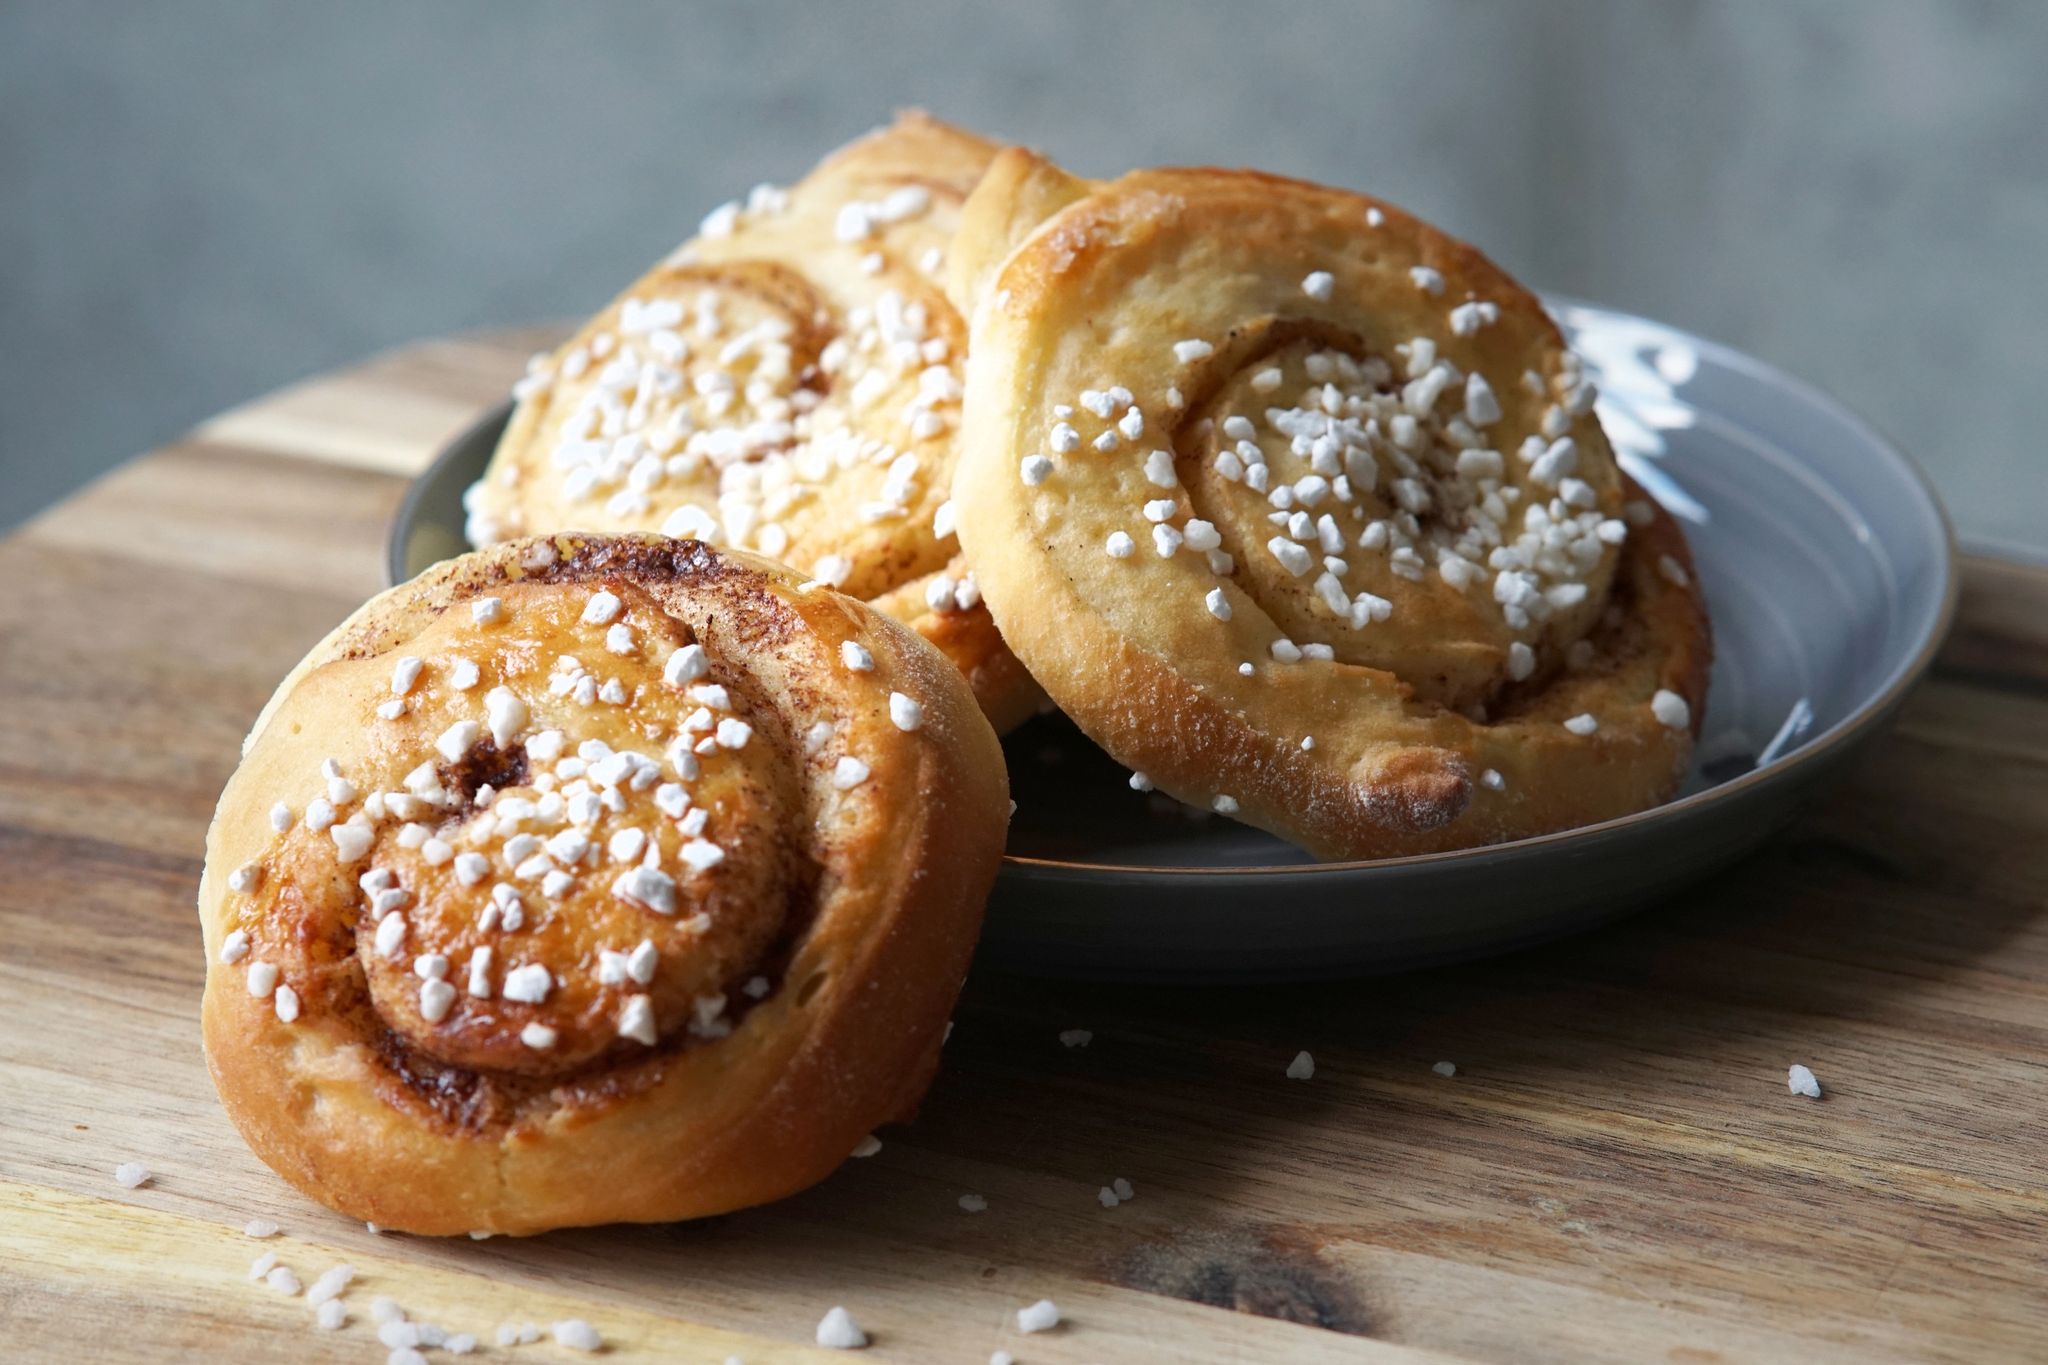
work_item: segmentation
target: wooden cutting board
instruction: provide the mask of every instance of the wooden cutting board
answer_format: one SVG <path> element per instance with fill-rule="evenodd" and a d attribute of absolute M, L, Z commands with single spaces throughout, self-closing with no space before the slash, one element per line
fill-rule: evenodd
<path fill-rule="evenodd" d="M 556 1345 L 490 1346 L 498 1322 L 587 1318 L 619 1359 L 754 1362 L 826 1356 L 808 1343 L 822 1313 L 846 1304 L 887 1360 L 1065 1362 L 1160 1360 L 1983 1362 L 2048 1358 L 2048 572 L 1982 560 L 1968 563 L 1961 623 L 1939 666 L 1849 785 L 1765 851 L 1686 896 L 1601 933 L 1499 961 L 1394 980 L 1287 989 L 1135 989 L 975 977 L 923 1117 L 813 1191 L 774 1207 L 705 1222 L 474 1243 L 377 1236 L 299 1198 L 248 1155 L 216 1106 L 197 1045 L 202 959 L 193 906 L 204 826 L 248 722 L 286 667 L 380 582 L 380 546 L 407 476 L 510 381 L 532 335 L 421 345 L 261 400 L 119 470 L 0 542 L 0 1352 L 8 1361 L 381 1361 L 369 1299 L 390 1294 L 417 1317 L 483 1336 L 488 1359 L 565 1359 Z M 248 1281 L 250 1258 L 269 1249 L 306 1281 L 340 1260 L 358 1268 L 346 1330 L 316 1334 L 305 1303 Z M 1067 1319 L 1054 1333 L 1020 1336 L 1014 1310 L 1049 1296 Z M 1820 1074 L 1823 1101 L 1787 1094 L 1791 1062 Z M 147 1163 L 154 1180 L 131 1192 L 111 1176 L 127 1160 Z M 1105 1210 L 1096 1190 L 1121 1176 L 1137 1197 Z M 1312 1081 L 1283 1074 L 1301 1049 L 1315 1054 Z M 255 1216 L 284 1229 L 260 1244 L 240 1231 Z"/>

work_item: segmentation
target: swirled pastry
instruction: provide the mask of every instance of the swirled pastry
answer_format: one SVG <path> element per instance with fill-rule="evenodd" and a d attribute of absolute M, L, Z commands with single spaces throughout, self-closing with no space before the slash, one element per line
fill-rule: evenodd
<path fill-rule="evenodd" d="M 914 633 L 858 602 L 757 557 L 659 537 L 557 536 L 507 544 L 451 561 L 365 605 L 289 675 L 257 722 L 212 823 L 199 902 L 210 965 L 203 1012 L 206 1051 L 223 1104 L 259 1157 L 316 1200 L 379 1226 L 424 1233 L 532 1233 L 564 1225 L 687 1218 L 771 1200 L 823 1178 L 876 1123 L 908 1115 L 928 1082 L 1000 854 L 1007 813 L 1001 750 L 958 671 Z"/>
<path fill-rule="evenodd" d="M 1002 153 L 967 205 L 950 266 L 956 297 L 972 308 L 963 451 L 953 490 L 961 539 L 1004 637 L 1056 702 L 1108 752 L 1171 794 L 1261 826 L 1326 857 L 1368 858 L 1443 850 L 1532 835 L 1630 813 L 1669 798 L 1684 774 L 1705 695 L 1709 633 L 1681 532 L 1620 470 L 1593 412 L 1593 389 L 1538 301 L 1478 253 L 1390 206 L 1353 194 L 1249 172 L 1167 169 L 1085 184 L 1023 150 Z"/>
<path fill-rule="evenodd" d="M 914 112 L 835 153 L 788 191 L 765 186 L 707 216 L 698 234 L 535 365 L 515 389 L 518 404 L 487 473 L 468 495 L 468 536 L 478 545 L 557 530 L 648 531 L 714 541 L 781 559 L 912 624 L 959 664 L 999 730 L 1028 717 L 1041 698 L 980 607 L 975 577 L 958 559 L 947 500 L 957 437 L 965 326 L 943 293 L 941 271 L 961 203 L 997 149 L 984 140 Z"/>

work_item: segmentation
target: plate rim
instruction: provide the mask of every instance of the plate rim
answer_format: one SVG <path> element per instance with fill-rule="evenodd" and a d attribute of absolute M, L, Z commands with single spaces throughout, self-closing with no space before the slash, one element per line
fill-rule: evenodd
<path fill-rule="evenodd" d="M 430 488 L 436 486 L 444 467 L 488 428 L 508 424 L 515 402 L 506 396 L 497 400 L 445 440 L 426 465 L 411 479 L 395 513 L 385 540 L 385 574 L 389 587 L 400 587 L 418 575 L 408 572 L 407 553 L 412 529 L 420 519 L 421 507 Z"/>
<path fill-rule="evenodd" d="M 1565 294 L 1544 292 L 1541 297 L 1550 313 L 1568 310 L 1601 315 L 1664 331 L 1726 368 L 1786 390 L 1860 436 L 1918 493 L 1917 511 L 1931 515 L 1940 535 L 1941 603 L 1913 651 L 1848 713 L 1784 757 L 1703 791 L 1613 819 L 1496 844 L 1379 859 L 1300 863 L 1202 866 L 1088 862 L 1004 853 L 1003 866 L 1032 874 L 1150 880 L 1337 876 L 1456 863 L 1470 864 L 1622 834 L 1651 822 L 1690 817 L 1836 756 L 1885 721 L 1927 671 L 1952 629 L 1960 598 L 1956 532 L 1947 510 L 1926 471 L 1901 445 L 1824 388 L 1739 349 L 1658 320 Z M 485 429 L 508 422 L 514 405 L 508 397 L 490 406 L 448 440 L 408 486 L 386 540 L 386 573 L 394 586 L 407 582 L 406 546 L 429 487 L 456 453 L 470 446 Z"/>

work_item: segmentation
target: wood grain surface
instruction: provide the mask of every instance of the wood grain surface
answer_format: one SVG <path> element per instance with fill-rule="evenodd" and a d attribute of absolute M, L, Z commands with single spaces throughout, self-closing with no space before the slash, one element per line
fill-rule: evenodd
<path fill-rule="evenodd" d="M 1970 561 L 1959 628 L 1938 667 L 1848 785 L 1759 855 L 1683 897 L 1604 932 L 1486 964 L 1360 984 L 1253 990 L 1116 988 L 975 976 L 923 1116 L 817 1189 L 781 1205 L 700 1223 L 477 1242 L 377 1236 L 295 1196 L 246 1152 L 216 1105 L 198 1048 L 201 951 L 193 907 L 204 827 L 244 731 L 279 675 L 380 581 L 380 545 L 409 473 L 506 386 L 534 335 L 423 344 L 251 404 L 112 474 L 0 542 L 0 1355 L 10 1361 L 379 1361 L 370 1296 L 486 1342 L 480 1359 L 568 1359 L 555 1344 L 495 1348 L 498 1322 L 586 1317 L 620 1360 L 821 1359 L 811 1334 L 827 1308 L 846 1304 L 874 1338 L 869 1357 L 918 1362 L 1215 1360 L 1988 1362 L 2048 1359 L 2048 572 Z M 346 1329 L 315 1333 L 307 1304 L 248 1280 L 250 1258 L 271 1249 L 306 1282 L 339 1260 L 358 1268 Z M 1049 1296 L 1066 1317 L 1055 1332 L 1020 1336 L 1014 1310 Z M 1812 1065 L 1827 1092 L 1818 1103 L 1787 1094 L 1787 1064 Z M 127 1191 L 111 1175 L 126 1160 L 150 1166 L 152 1183 Z M 1095 1191 L 1120 1176 L 1137 1197 L 1105 1210 Z M 1312 1081 L 1283 1074 L 1299 1049 L 1315 1054 Z M 284 1230 L 261 1244 L 240 1230 L 260 1215 Z"/>

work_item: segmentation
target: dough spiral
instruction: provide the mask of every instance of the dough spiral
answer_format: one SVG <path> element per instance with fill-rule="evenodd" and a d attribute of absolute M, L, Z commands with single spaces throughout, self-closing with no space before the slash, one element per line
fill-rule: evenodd
<path fill-rule="evenodd" d="M 999 745 L 957 671 L 917 636 L 861 604 L 753 556 L 654 537 L 559 536 L 512 543 L 454 560 L 364 606 L 287 677 L 256 725 L 212 825 L 200 903 L 210 965 L 203 1017 L 209 1060 L 225 1106 L 257 1153 L 306 1193 L 355 1217 L 406 1231 L 531 1233 L 562 1225 L 697 1217 L 780 1197 L 824 1177 L 876 1123 L 908 1115 L 928 1082 L 1000 854 L 1007 804 Z"/>
<path fill-rule="evenodd" d="M 1709 634 L 1681 532 L 1619 469 L 1593 412 L 1593 390 L 1539 301 L 1471 248 L 1367 197 L 1246 171 L 1160 170 L 1093 185 L 1015 149 L 999 156 L 964 212 L 950 271 L 956 302 L 972 315 L 963 452 L 954 487 L 960 535 L 1003 635 L 1056 702 L 1114 756 L 1171 794 L 1264 827 L 1327 857 L 1383 857 L 1497 842 L 1623 815 L 1669 798 L 1682 779 L 1704 700 Z"/>
<path fill-rule="evenodd" d="M 555 531 L 649 532 L 715 541 L 782 560 L 915 626 L 967 673 L 991 721 L 1004 730 L 1030 715 L 1042 698 L 981 610 L 975 578 L 959 559 L 946 501 L 957 438 L 965 326 L 942 291 L 943 262 L 961 204 L 997 149 L 991 142 L 913 112 L 830 156 L 789 190 L 766 185 L 710 214 L 697 234 L 531 369 L 514 391 L 519 402 L 485 477 L 470 490 L 468 532 L 475 545 Z"/>

